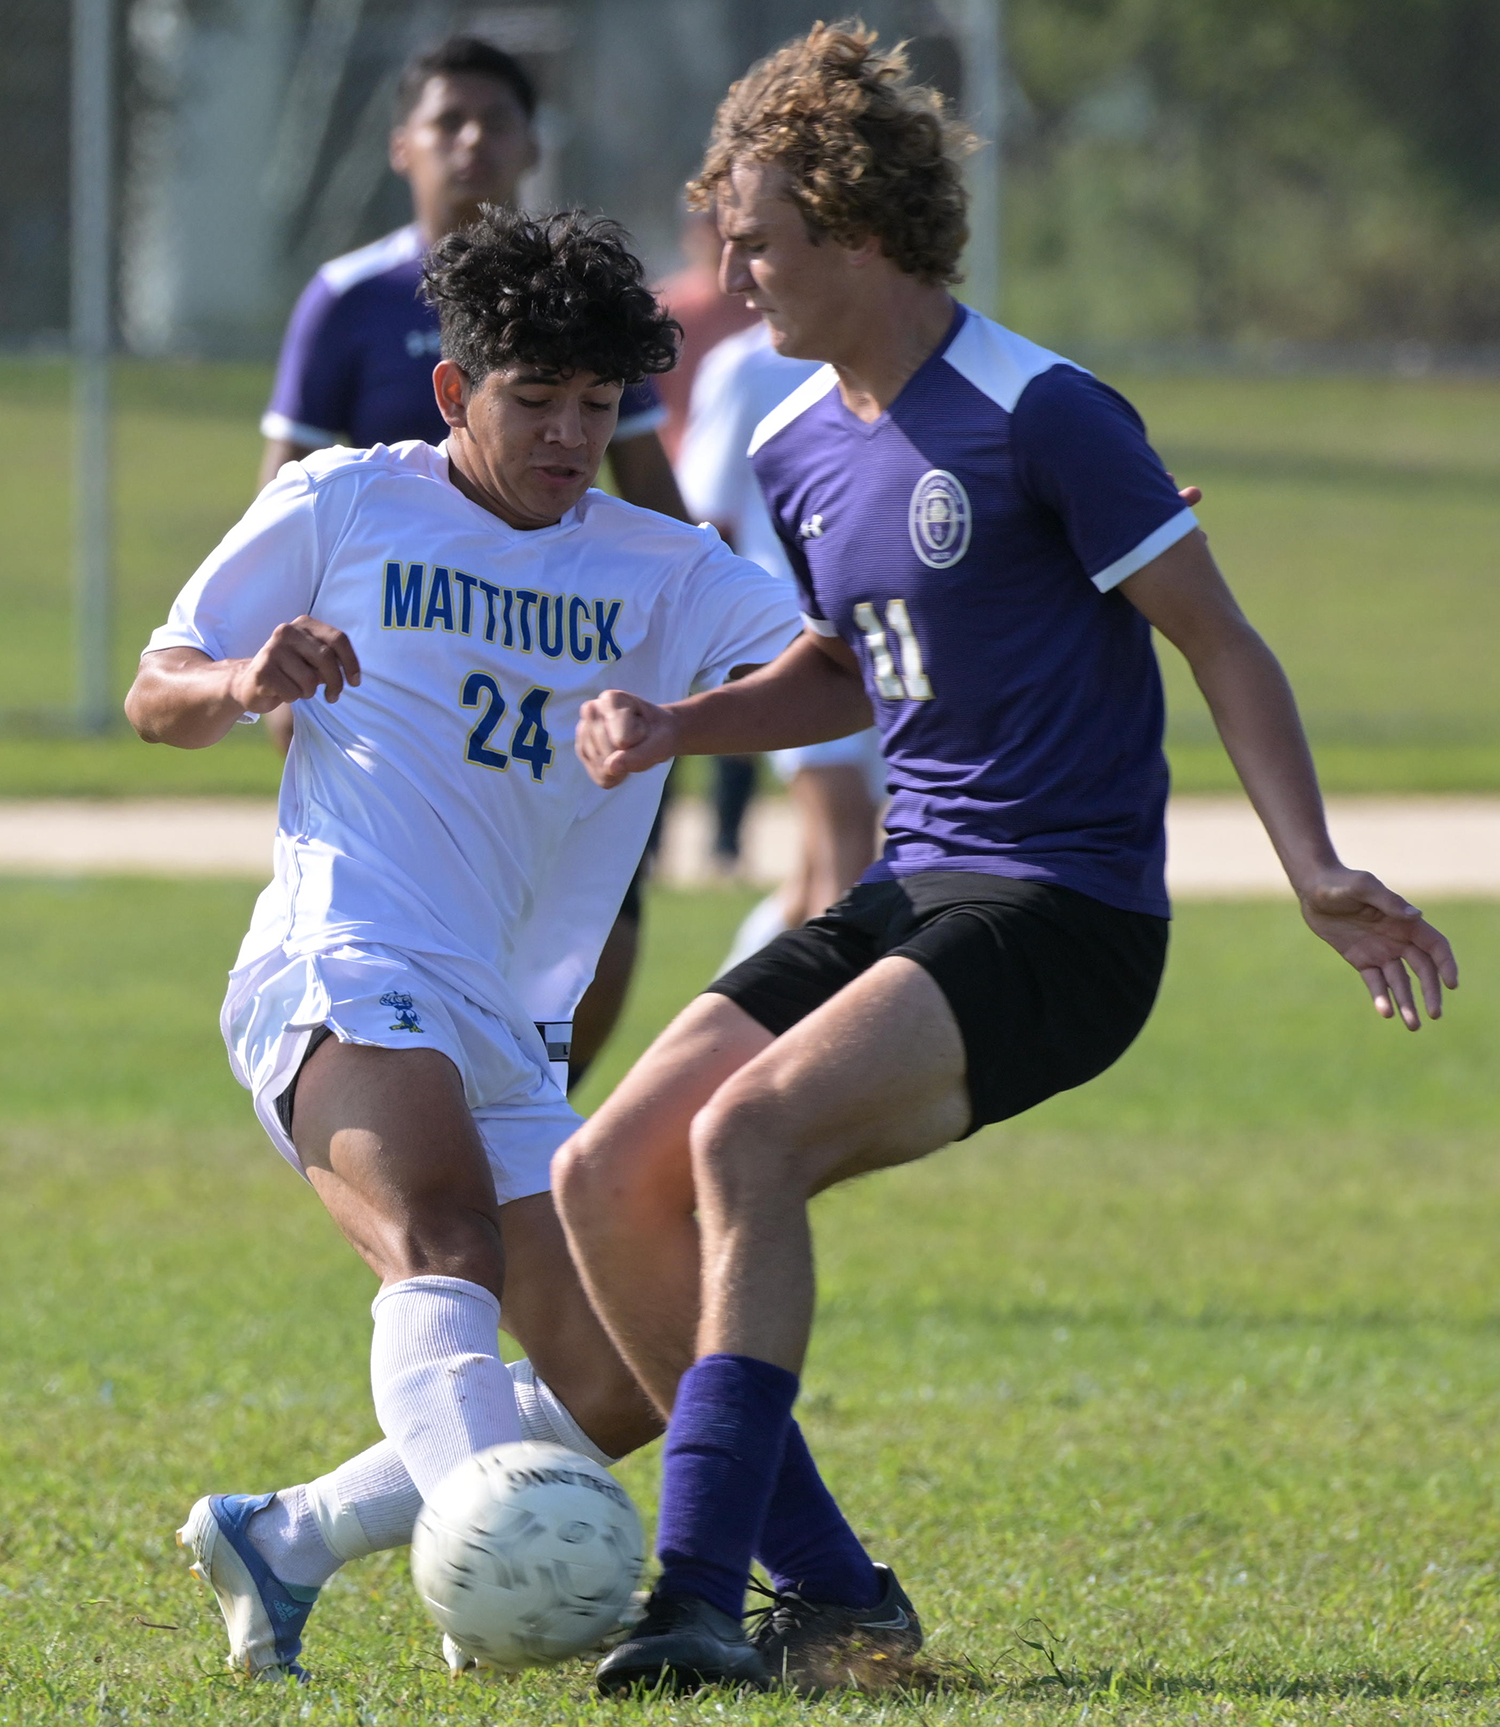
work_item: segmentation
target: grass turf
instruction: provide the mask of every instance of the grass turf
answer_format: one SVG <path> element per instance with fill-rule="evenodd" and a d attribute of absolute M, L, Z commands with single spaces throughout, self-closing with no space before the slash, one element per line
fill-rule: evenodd
<path fill-rule="evenodd" d="M 1247 379 L 1159 376 L 1115 379 L 1137 402 L 1177 475 L 1205 486 L 1202 518 L 1238 593 L 1285 661 L 1304 704 L 1329 789 L 1346 792 L 1500 790 L 1500 690 L 1488 652 L 1500 629 L 1500 592 L 1491 575 L 1500 526 L 1500 384 L 1376 378 Z M 56 362 L 0 360 L 0 512 L 7 524 L 6 556 L 0 569 L 0 795 L 272 791 L 278 762 L 264 739 L 252 733 L 207 753 L 140 749 L 123 734 L 59 746 L 55 737 L 71 701 L 67 374 Z M 117 678 L 122 695 L 141 646 L 190 571 L 249 502 L 260 449 L 255 427 L 269 379 L 257 367 L 131 363 L 119 367 Z M 1163 653 L 1171 696 L 1170 748 L 1179 790 L 1213 791 L 1233 785 L 1232 774 L 1174 651 Z"/>
<path fill-rule="evenodd" d="M 252 898 L 239 883 L 0 882 L 0 931 L 18 988 L 0 1049 L 4 1349 L 0 1372 L 0 1721 L 540 1722 L 1120 1722 L 1491 1722 L 1500 1711 L 1496 1669 L 1500 1341 L 1491 1268 L 1500 1208 L 1492 1070 L 1499 1025 L 1500 906 L 1441 907 L 1470 974 L 1446 1021 L 1414 1038 L 1372 1017 L 1357 983 L 1278 905 L 1183 907 L 1162 1004 L 1141 1043 L 1102 1081 L 921 1166 L 862 1182 L 818 1202 L 821 1316 L 802 1407 L 812 1442 L 862 1534 L 901 1571 L 930 1626 L 935 1689 L 865 1699 L 596 1703 L 581 1663 L 488 1687 L 448 1681 L 397 1553 L 351 1566 L 330 1585 L 311 1622 L 311 1691 L 245 1686 L 223 1671 L 218 1617 L 170 1539 L 193 1496 L 299 1480 L 376 1437 L 367 1402 L 368 1277 L 261 1137 L 224 1068 L 213 1022 L 221 983 Z M 746 900 L 735 894 L 658 894 L 651 905 L 646 964 L 619 1041 L 590 1087 L 594 1097 L 712 966 Z M 650 1453 L 621 1471 L 649 1517 L 658 1465 Z"/>

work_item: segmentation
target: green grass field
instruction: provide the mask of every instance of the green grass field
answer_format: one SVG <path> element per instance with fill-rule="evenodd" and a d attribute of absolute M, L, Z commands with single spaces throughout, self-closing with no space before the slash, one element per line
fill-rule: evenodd
<path fill-rule="evenodd" d="M 16 988 L 0 1053 L 4 1337 L 0 1392 L 0 1721 L 417 1723 L 956 1722 L 1487 1723 L 1500 1717 L 1500 1299 L 1494 1270 L 1500 1199 L 1493 1053 L 1500 1039 L 1500 906 L 1429 907 L 1458 944 L 1469 978 L 1444 1023 L 1412 1037 L 1370 1015 L 1360 985 L 1278 905 L 1183 907 L 1163 1003 L 1139 1046 L 1103 1081 L 916 1168 L 863 1182 L 818 1204 L 822 1310 L 802 1408 L 813 1445 L 873 1551 L 897 1564 L 931 1630 L 931 1688 L 862 1700 L 596 1704 L 582 1663 L 488 1687 L 448 1680 L 397 1553 L 350 1566 L 326 1591 L 308 1637 L 315 1688 L 247 1687 L 223 1671 L 217 1613 L 188 1575 L 170 1533 L 195 1495 L 301 1481 L 376 1437 L 366 1383 L 370 1279 L 263 1139 L 225 1069 L 214 1022 L 222 978 L 251 904 L 248 884 L 0 882 L 0 934 Z M 746 901 L 736 894 L 662 895 L 651 906 L 648 959 L 624 1029 L 592 1096 L 708 972 Z M 658 1466 L 649 1453 L 621 1471 L 649 1517 Z"/>
<path fill-rule="evenodd" d="M 1246 606 L 1285 660 L 1305 707 L 1329 788 L 1342 791 L 1500 790 L 1500 681 L 1492 674 L 1491 645 L 1500 633 L 1500 591 L 1493 574 L 1500 529 L 1500 383 L 1347 378 L 1265 379 L 1150 377 L 1116 379 L 1137 401 L 1178 476 L 1206 487 L 1202 518 Z M 0 517 L 7 529 L 0 569 L 0 795 L 273 790 L 277 765 L 264 740 L 252 734 L 205 754 L 139 750 L 124 736 L 58 744 L 53 737 L 71 701 L 67 374 L 55 362 L 0 361 Z M 256 427 L 268 380 L 258 367 L 124 363 L 118 383 L 119 593 L 116 666 L 122 695 L 141 646 L 187 575 L 249 501 L 260 448 Z M 1197 696 L 1168 649 L 1173 764 L 1181 790 L 1223 790 L 1234 782 Z"/>

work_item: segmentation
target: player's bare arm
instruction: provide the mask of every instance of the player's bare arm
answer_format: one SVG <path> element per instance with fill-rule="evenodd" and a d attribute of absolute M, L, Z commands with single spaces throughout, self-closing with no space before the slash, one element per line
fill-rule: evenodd
<path fill-rule="evenodd" d="M 752 753 L 829 740 L 859 731 L 871 723 L 871 710 L 852 651 L 840 639 L 821 637 L 808 630 L 773 662 L 746 676 L 680 702 L 659 706 L 627 692 L 611 690 L 584 704 L 575 736 L 576 751 L 596 783 L 609 789 L 673 756 Z"/>
<path fill-rule="evenodd" d="M 357 656 L 343 631 L 307 615 L 277 626 L 261 650 L 251 658 L 216 661 L 195 648 L 172 647 L 145 654 L 125 703 L 126 716 L 142 739 L 191 749 L 208 747 L 223 738 L 245 713 L 263 714 L 286 703 L 311 697 L 322 687 L 329 702 L 336 702 L 346 685 L 358 685 L 361 676 Z"/>
<path fill-rule="evenodd" d="M 1194 531 L 1122 583 L 1121 592 L 1184 654 L 1206 699 L 1225 747 L 1286 871 L 1310 927 L 1361 973 L 1377 1012 L 1388 1019 L 1397 1013 L 1413 1032 L 1422 1024 L 1410 977 L 1415 975 L 1429 1017 L 1441 1017 L 1443 986 L 1456 989 L 1459 975 L 1450 944 L 1414 907 L 1370 873 L 1343 864 L 1329 835 L 1314 767 L 1289 683 L 1276 657 L 1245 617 L 1214 561 L 1202 531 Z"/>

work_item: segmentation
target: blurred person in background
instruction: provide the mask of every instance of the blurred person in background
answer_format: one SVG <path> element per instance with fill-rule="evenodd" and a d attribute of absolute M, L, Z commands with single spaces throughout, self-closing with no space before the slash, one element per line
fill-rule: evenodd
<path fill-rule="evenodd" d="M 674 466 L 678 463 L 690 415 L 693 386 L 701 362 L 722 340 L 756 322 L 756 314 L 742 299 L 724 294 L 719 281 L 720 240 L 714 218 L 707 212 L 685 212 L 679 236 L 683 267 L 656 284 L 657 297 L 684 332 L 677 367 L 658 382 L 667 417 L 659 436 Z M 713 862 L 720 873 L 729 876 L 738 870 L 744 820 L 756 788 L 757 762 L 753 756 L 725 756 L 712 759 L 712 798 L 714 817 Z"/>
<path fill-rule="evenodd" d="M 409 225 L 322 266 L 299 298 L 286 331 L 271 400 L 260 425 L 265 442 L 259 485 L 266 486 L 286 463 L 338 442 L 365 447 L 418 439 L 438 445 L 448 432 L 434 392 L 433 369 L 440 357 L 438 315 L 418 294 L 424 257 L 437 240 L 478 220 L 482 204 L 515 207 L 520 182 L 539 160 L 535 85 L 519 61 L 482 38 L 458 34 L 410 61 L 400 76 L 389 148 L 391 168 L 410 186 L 414 219 Z M 625 389 L 608 457 L 616 488 L 624 501 L 680 519 L 686 515 L 658 433 L 667 416 L 650 379 Z M 571 1075 L 576 1084 L 613 1029 L 627 992 L 639 943 L 642 879 L 637 871 L 573 1025 Z M 288 705 L 267 717 L 283 755 L 291 740 L 292 710 Z"/>
<path fill-rule="evenodd" d="M 748 452 L 757 425 L 820 367 L 817 363 L 778 355 L 762 320 L 753 325 L 722 340 L 701 362 L 693 384 L 688 422 L 675 462 L 679 486 L 693 517 L 709 520 L 738 553 L 791 582 L 793 574 L 757 482 Z M 872 727 L 842 739 L 771 753 L 771 766 L 788 788 L 799 817 L 799 854 L 790 877 L 746 917 L 725 960 L 725 969 L 742 961 L 784 930 L 797 927 L 841 898 L 873 862 L 884 775 L 877 731 Z"/>
<path fill-rule="evenodd" d="M 678 235 L 684 266 L 655 284 L 657 298 L 683 331 L 677 366 L 656 382 L 666 414 L 659 438 L 670 460 L 676 465 L 690 417 L 692 391 L 699 367 L 710 352 L 726 338 L 757 323 L 756 314 L 741 297 L 725 295 L 719 283 L 719 265 L 722 246 L 713 216 L 706 212 L 686 212 Z"/>

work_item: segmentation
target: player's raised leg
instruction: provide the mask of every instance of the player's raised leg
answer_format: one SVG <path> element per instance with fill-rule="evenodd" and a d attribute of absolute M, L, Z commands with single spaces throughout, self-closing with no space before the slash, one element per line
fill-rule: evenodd
<path fill-rule="evenodd" d="M 371 1374 L 377 1418 L 419 1493 L 431 1488 L 476 1449 L 521 1437 L 515 1397 L 497 1347 L 504 1260 L 494 1185 L 456 1067 L 437 1050 L 396 1051 L 342 1043 L 331 1037 L 307 1060 L 298 1077 L 292 1135 L 306 1174 L 343 1233 L 382 1279 L 375 1303 Z M 196 1505 L 181 1535 L 219 1599 L 231 1639 L 231 1661 L 251 1672 L 280 1669 L 299 1675 L 300 1635 L 320 1584 L 342 1561 L 322 1537 L 307 1491 L 273 1496 L 212 1496 Z M 296 1566 L 304 1581 L 293 1586 L 268 1563 L 268 1550 L 282 1572 Z"/>
<path fill-rule="evenodd" d="M 204 1577 L 214 1585 L 230 1631 L 233 1661 L 251 1670 L 298 1669 L 300 1633 L 321 1584 L 346 1560 L 407 1540 L 420 1499 L 472 1452 L 525 1436 L 555 1438 L 608 1460 L 652 1437 L 660 1425 L 597 1323 L 572 1269 L 548 1194 L 541 1193 L 500 1205 L 490 1165 L 454 1063 L 436 1050 L 394 1051 L 326 1040 L 298 1077 L 293 1136 L 310 1180 L 344 1234 L 383 1280 L 374 1307 L 371 1382 L 386 1442 L 314 1482 L 263 1496 L 212 1496 L 196 1505 L 183 1534 Z M 521 1386 L 530 1419 L 522 1423 L 512 1373 L 498 1356 L 499 1300 L 508 1289 L 507 1327 L 530 1352 Z"/>

